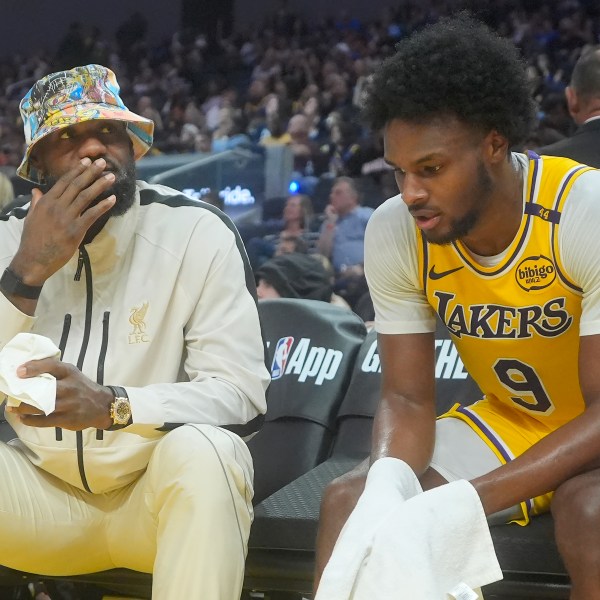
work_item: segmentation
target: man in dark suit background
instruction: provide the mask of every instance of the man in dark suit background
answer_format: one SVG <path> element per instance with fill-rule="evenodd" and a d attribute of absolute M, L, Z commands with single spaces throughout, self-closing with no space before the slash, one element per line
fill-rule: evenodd
<path fill-rule="evenodd" d="M 566 88 L 565 93 L 569 111 L 578 128 L 572 136 L 538 149 L 539 154 L 567 157 L 600 169 L 600 46 L 594 46 L 583 52 L 573 70 L 570 85 Z"/>

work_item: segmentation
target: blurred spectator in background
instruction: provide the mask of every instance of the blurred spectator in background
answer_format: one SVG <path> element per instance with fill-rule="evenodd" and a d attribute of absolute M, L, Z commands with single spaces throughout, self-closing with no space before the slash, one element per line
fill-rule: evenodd
<path fill-rule="evenodd" d="M 269 222 L 264 224 L 269 231 L 262 236 L 249 239 L 246 243 L 246 248 L 251 265 L 255 271 L 267 260 L 279 253 L 285 253 L 292 247 L 299 251 L 308 252 L 309 245 L 308 240 L 303 239 L 311 230 L 314 214 L 311 200 L 309 196 L 302 194 L 287 197 L 283 212 L 282 219 Z M 297 242 L 293 243 L 294 238 Z"/>
<path fill-rule="evenodd" d="M 310 255 L 317 259 L 321 264 L 325 270 L 329 278 L 329 280 L 333 288 L 335 284 L 335 273 L 332 265 L 329 259 L 323 255 L 318 253 L 315 253 Z M 347 309 L 352 310 L 350 306 L 347 301 L 333 291 L 331 298 L 330 303 Z"/>
<path fill-rule="evenodd" d="M 300 253 L 307 254 L 309 250 L 309 245 L 302 237 L 285 234 L 280 234 L 274 253 L 274 256 L 280 256 L 284 254 Z"/>
<path fill-rule="evenodd" d="M 259 140 L 259 144 L 263 146 L 278 145 L 289 145 L 292 141 L 290 134 L 286 130 L 287 128 L 291 106 L 287 98 L 287 91 L 281 95 L 274 93 L 269 95 L 265 102 L 264 109 L 265 117 L 258 127 L 263 127 L 258 134 Z"/>
<path fill-rule="evenodd" d="M 220 152 L 233 149 L 241 145 L 249 146 L 251 143 L 249 136 L 244 133 L 243 117 L 237 110 L 231 107 L 224 107 L 220 109 L 220 120 L 217 129 L 213 132 L 212 147 L 212 152 Z"/>
<path fill-rule="evenodd" d="M 353 70 L 356 78 L 352 94 L 352 103 L 355 107 L 360 108 L 362 104 L 362 100 L 364 95 L 365 89 L 371 69 L 370 61 L 362 58 L 357 58 L 353 64 Z"/>
<path fill-rule="evenodd" d="M 287 119 L 280 115 L 278 111 L 268 114 L 265 127 L 258 143 L 262 146 L 285 145 L 291 144 L 292 139 L 289 133 L 286 129 L 287 125 Z"/>
<path fill-rule="evenodd" d="M 193 152 L 197 152 L 197 140 L 201 133 L 200 129 L 195 125 L 191 123 L 184 123 L 181 128 L 178 143 L 179 143 L 180 153 Z"/>
<path fill-rule="evenodd" d="M 364 236 L 367 223 L 373 212 L 372 208 L 360 206 L 359 193 L 354 180 L 348 177 L 339 177 L 335 181 L 330 194 L 330 201 L 325 210 L 325 220 L 322 225 L 317 246 L 318 251 L 331 260 L 335 274 L 335 290 L 352 306 L 367 289 L 364 273 Z"/>
<path fill-rule="evenodd" d="M 137 113 L 155 122 L 155 133 L 162 133 L 163 129 L 163 125 L 162 118 L 159 111 L 153 106 L 153 101 L 151 97 L 147 95 L 139 97 L 137 104 Z"/>
<path fill-rule="evenodd" d="M 310 255 L 296 253 L 280 255 L 264 263 L 256 273 L 258 299 L 283 298 L 303 298 L 330 302 L 333 291 L 332 284 L 329 275 L 324 267 L 318 259 Z"/>
<path fill-rule="evenodd" d="M 185 146 L 185 142 L 182 143 L 181 135 L 183 127 L 185 123 L 185 113 L 186 99 L 180 95 L 174 95 L 165 107 L 167 111 L 166 117 L 163 123 L 163 129 L 162 142 L 160 148 L 163 151 L 169 153 L 178 153 L 188 151 Z"/>
<path fill-rule="evenodd" d="M 280 54 L 275 47 L 271 46 L 265 50 L 259 63 L 254 68 L 251 76 L 253 86 L 256 81 L 267 81 L 273 79 L 280 74 L 282 67 L 280 59 Z"/>
<path fill-rule="evenodd" d="M 327 71 L 327 67 L 332 64 L 335 71 L 327 73 L 324 79 L 323 102 L 327 112 L 337 111 L 343 115 L 345 119 L 350 120 L 358 114 L 358 108 L 352 104 L 352 91 L 345 77 L 338 72 L 334 62 L 330 62 L 324 64 L 324 70 Z"/>
<path fill-rule="evenodd" d="M 570 84 L 565 91 L 569 112 L 578 128 L 572 136 L 538 149 L 539 154 L 567 157 L 582 163 L 595 167 L 600 169 L 600 46 L 595 46 L 584 51 L 574 67 Z"/>
<path fill-rule="evenodd" d="M 319 87 L 315 83 L 311 83 L 303 89 L 296 101 L 293 102 L 292 107 L 295 113 L 304 115 L 308 120 L 309 138 L 314 140 L 319 137 L 321 130 L 321 122 L 322 118 L 321 114 L 320 95 Z"/>
<path fill-rule="evenodd" d="M 212 139 L 210 134 L 208 130 L 204 128 L 199 130 L 195 137 L 194 148 L 195 152 L 206 153 L 212 152 Z"/>
<path fill-rule="evenodd" d="M 312 176 L 314 173 L 314 165 L 319 153 L 319 149 L 316 143 L 310 137 L 311 126 L 308 117 L 303 114 L 295 114 L 289 121 L 287 131 L 291 139 L 290 147 L 291 147 L 294 159 L 293 170 L 300 175 L 307 175 Z"/>
<path fill-rule="evenodd" d="M 557 142 L 565 138 L 571 131 L 572 123 L 568 113 L 563 93 L 554 92 L 542 98 L 539 108 L 537 124 L 535 128 L 529 135 L 524 145 L 525 149 L 532 149 Z"/>
<path fill-rule="evenodd" d="M 253 141 L 258 141 L 261 133 L 266 124 L 266 106 L 268 99 L 269 88 L 266 80 L 259 78 L 252 81 L 246 92 L 246 101 L 243 107 L 243 115 L 245 120 L 248 125 L 248 132 Z"/>
<path fill-rule="evenodd" d="M 546 95 L 541 101 L 540 108 L 541 112 L 539 115 L 540 121 L 539 128 L 553 131 L 556 138 L 561 139 L 571 134 L 573 129 L 573 123 L 570 117 L 564 90 L 558 92 L 553 92 Z"/>
<path fill-rule="evenodd" d="M 0 171 L 0 214 L 4 212 L 7 207 L 11 206 L 15 198 L 13 186 L 9 177 L 4 173 Z"/>
<path fill-rule="evenodd" d="M 332 113 L 328 119 L 331 123 L 330 130 L 330 141 L 320 147 L 320 153 L 317 164 L 325 171 L 336 177 L 343 176 L 356 177 L 360 175 L 362 166 L 366 160 L 360 143 L 361 130 L 355 123 L 344 120 L 339 113 Z"/>
<path fill-rule="evenodd" d="M 206 126 L 210 132 L 216 129 L 219 123 L 219 111 L 225 103 L 225 98 L 222 92 L 219 82 L 215 78 L 211 78 L 206 83 L 206 89 L 204 102 L 202 103 L 201 107 L 206 119 Z"/>

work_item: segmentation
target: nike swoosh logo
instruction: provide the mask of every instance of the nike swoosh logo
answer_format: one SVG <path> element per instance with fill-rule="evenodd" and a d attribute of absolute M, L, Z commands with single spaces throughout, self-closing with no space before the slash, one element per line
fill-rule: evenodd
<path fill-rule="evenodd" d="M 447 276 L 464 268 L 463 266 L 440 272 L 435 272 L 435 265 L 433 265 L 429 272 L 429 278 L 432 280 L 438 280 L 443 278 Z"/>

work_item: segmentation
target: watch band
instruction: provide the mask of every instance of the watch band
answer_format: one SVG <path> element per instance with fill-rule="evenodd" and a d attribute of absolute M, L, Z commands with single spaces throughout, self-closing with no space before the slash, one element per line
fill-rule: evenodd
<path fill-rule="evenodd" d="M 111 404 L 111 417 L 112 415 L 114 406 L 117 401 L 126 401 L 129 405 L 129 398 L 125 388 L 119 386 L 115 386 L 109 385 L 105 387 L 107 387 L 110 389 L 114 397 L 114 401 Z M 130 414 L 128 422 L 123 424 L 113 423 L 106 431 L 113 431 L 128 427 L 133 421 L 130 409 Z"/>
<path fill-rule="evenodd" d="M 0 290 L 8 294 L 14 295 L 29 299 L 37 300 L 39 297 L 43 286 L 31 286 L 24 283 L 10 268 L 6 268 L 0 279 Z"/>

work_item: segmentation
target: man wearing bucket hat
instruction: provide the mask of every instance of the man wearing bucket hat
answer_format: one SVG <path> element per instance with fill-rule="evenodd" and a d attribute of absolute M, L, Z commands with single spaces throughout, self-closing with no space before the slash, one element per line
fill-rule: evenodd
<path fill-rule="evenodd" d="M 21 102 L 27 148 L 17 174 L 37 184 L 29 205 L 0 219 L 0 353 L 14 358 L 16 338 L 30 359 L 20 359 L 7 374 L 0 359 L 0 389 L 10 398 L 6 416 L 19 437 L 8 444 L 0 443 L 0 563 L 12 568 L 51 575 L 76 574 L 122 567 L 153 573 L 153 598 L 239 599 L 252 509 L 252 462 L 242 437 L 256 432 L 265 409 L 264 391 L 267 383 L 253 277 L 235 227 L 218 209 L 191 200 L 173 189 L 135 181 L 135 162 L 152 144 L 153 122 L 130 112 L 122 102 L 114 73 L 100 65 L 90 65 L 49 75 L 37 82 Z M 23 390 L 42 378 L 47 373 L 56 380 L 55 409 L 42 412 L 32 400 L 19 403 L 19 393 L 1 387 L 13 378 Z M 41 339 L 57 352 L 34 353 Z"/>

